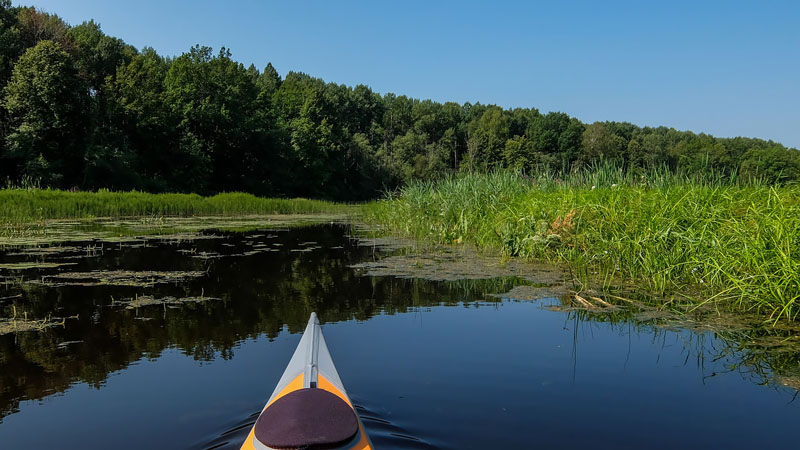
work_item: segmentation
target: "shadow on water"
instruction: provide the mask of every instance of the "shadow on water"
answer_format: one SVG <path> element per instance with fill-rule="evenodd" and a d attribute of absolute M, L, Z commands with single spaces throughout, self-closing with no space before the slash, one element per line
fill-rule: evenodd
<path fill-rule="evenodd" d="M 361 333 L 357 339 L 365 345 L 394 345 L 405 336 L 380 337 L 423 312 L 435 320 L 437 329 L 421 328 L 433 339 L 466 343 L 459 360 L 448 360 L 448 355 L 425 355 L 424 333 L 376 363 L 386 375 L 411 380 L 407 389 L 432 389 L 465 361 L 473 364 L 477 354 L 499 366 L 516 367 L 523 363 L 559 367 L 554 352 L 520 357 L 507 349 L 493 353 L 492 337 L 520 338 L 504 325 L 482 330 L 478 321 L 473 330 L 455 321 L 456 310 L 481 306 L 485 316 L 493 309 L 511 311 L 504 324 L 531 313 L 527 328 L 561 320 L 558 330 L 570 329 L 573 386 L 586 339 L 602 342 L 594 334 L 631 339 L 644 337 L 665 347 L 683 346 L 678 355 L 668 356 L 676 364 L 696 362 L 703 379 L 734 371 L 749 381 L 783 390 L 782 401 L 791 402 L 800 384 L 800 350 L 785 344 L 796 338 L 794 332 L 763 327 L 729 333 L 679 329 L 676 324 L 658 317 L 646 317 L 633 308 L 602 312 L 579 310 L 545 311 L 546 307 L 566 307 L 568 299 L 550 299 L 532 309 L 513 299 L 493 300 L 492 296 L 529 282 L 514 277 L 440 282 L 412 279 L 361 276 L 349 267 L 384 256 L 383 250 L 358 245 L 344 225 L 237 233 L 208 231 L 203 238 L 161 242 L 157 238 L 116 244 L 74 243 L 35 250 L 7 250 L 1 257 L 0 313 L 7 318 L 69 318 L 60 326 L 0 335 L 0 436 L 4 420 L 16 417 L 28 401 L 45 399 L 80 384 L 102 391 L 112 375 L 146 364 L 175 364 L 173 352 L 200 363 L 180 374 L 191 387 L 197 368 L 218 361 L 234 361 L 238 353 L 257 355 L 273 343 L 284 352 L 264 366 L 270 374 L 245 373 L 246 380 L 259 386 L 260 398 L 232 407 L 233 415 L 204 422 L 192 448 L 237 448 L 244 439 L 295 342 L 290 340 L 303 330 L 310 312 L 315 310 L 331 330 L 331 341 L 349 342 L 349 333 Z M 452 448 L 446 432 L 436 435 L 426 422 L 438 420 L 455 431 L 464 419 L 431 400 L 429 411 L 409 413 L 411 401 L 400 395 L 393 400 L 374 400 L 384 391 L 378 384 L 350 391 L 377 448 Z M 397 366 L 402 352 L 443 361 L 441 366 L 414 371 L 414 359 Z M 359 367 L 357 358 L 334 348 L 338 366 Z M 508 405 L 525 410 L 513 400 L 518 385 L 496 386 L 500 396 L 509 396 Z M 549 345 L 548 339 L 518 341 L 514 351 Z M 518 422 L 501 425 L 492 421 L 493 432 L 515 433 Z M 60 273 L 82 274 L 75 279 L 53 277 Z M 438 314 L 439 306 L 454 306 L 447 315 Z M 655 351 L 655 360 L 672 351 L 663 349 Z M 488 397 L 490 386 L 478 385 Z M 543 380 L 537 390 L 554 381 Z M 625 346 L 615 340 L 608 346 Z M 350 379 L 362 379 L 353 371 Z M 407 421 L 416 415 L 420 423 Z M 176 273 L 199 275 L 175 277 Z M 13 264 L 34 263 L 33 267 Z"/>

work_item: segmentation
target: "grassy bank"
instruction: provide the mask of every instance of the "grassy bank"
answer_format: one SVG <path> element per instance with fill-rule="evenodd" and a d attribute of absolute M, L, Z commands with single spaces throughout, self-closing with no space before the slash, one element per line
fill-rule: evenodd
<path fill-rule="evenodd" d="M 774 320 L 798 318 L 800 289 L 800 186 L 773 187 L 710 176 L 700 179 L 658 171 L 638 177 L 607 168 L 576 174 L 561 180 L 548 175 L 532 179 L 509 173 L 459 176 L 436 183 L 417 183 L 365 208 L 365 219 L 398 234 L 441 243 L 474 243 L 480 247 L 497 249 L 507 254 L 567 264 L 585 280 L 600 280 L 606 285 L 632 282 L 653 292 L 687 292 L 696 302 L 714 302 L 759 311 Z"/>
<path fill-rule="evenodd" d="M 300 199 L 283 199 L 261 198 L 249 194 L 239 193 L 228 193 L 207 197 L 194 194 L 151 194 L 139 192 L 73 192 L 44 189 L 0 189 L 0 221 L 9 224 L 22 224 L 49 219 L 107 217 L 146 216 L 246 215 L 265 214 L 346 213 L 350 207 L 346 205 L 316 200 Z"/>

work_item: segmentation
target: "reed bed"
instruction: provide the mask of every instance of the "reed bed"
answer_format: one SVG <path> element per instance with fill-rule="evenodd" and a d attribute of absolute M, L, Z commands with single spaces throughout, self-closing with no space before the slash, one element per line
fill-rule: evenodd
<path fill-rule="evenodd" d="M 561 177 L 547 173 L 529 177 L 509 172 L 459 175 L 434 183 L 414 183 L 365 208 L 364 219 L 383 226 L 390 232 L 439 243 L 470 243 L 512 255 L 568 265 L 581 281 L 604 287 L 632 283 L 657 294 L 674 293 L 701 304 L 712 303 L 761 312 L 773 321 L 797 319 L 800 307 L 800 185 L 769 186 L 757 181 L 719 175 L 689 176 L 658 169 L 645 174 L 631 174 L 607 165 Z"/>
<path fill-rule="evenodd" d="M 205 197 L 195 194 L 152 194 L 140 192 L 114 192 L 103 190 L 96 192 L 74 192 L 46 189 L 0 189 L 0 221 L 5 222 L 7 227 L 48 219 L 142 216 L 250 215 L 275 214 L 342 213 L 349 210 L 349 206 L 319 200 L 262 198 L 243 193 L 224 193 L 209 197 Z"/>

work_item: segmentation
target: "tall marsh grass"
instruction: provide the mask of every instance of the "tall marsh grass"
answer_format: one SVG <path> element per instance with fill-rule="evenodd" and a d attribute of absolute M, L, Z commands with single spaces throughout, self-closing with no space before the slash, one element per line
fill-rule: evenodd
<path fill-rule="evenodd" d="M 699 302 L 713 302 L 761 312 L 775 321 L 797 319 L 800 307 L 800 186 L 771 187 L 755 181 L 713 175 L 697 177 L 656 170 L 644 175 L 631 175 L 607 165 L 561 178 L 547 173 L 531 177 L 503 171 L 485 175 L 461 175 L 433 183 L 416 183 L 365 207 L 365 220 L 385 226 L 391 232 L 441 243 L 472 243 L 480 247 L 497 249 L 506 254 L 566 264 L 586 279 L 600 280 L 606 286 L 631 282 L 657 293 L 682 292 Z"/>
<path fill-rule="evenodd" d="M 215 215 L 282 214 L 317 213 L 337 213 L 349 211 L 350 206 L 317 200 L 301 199 L 284 199 L 262 198 L 242 193 L 227 193 L 206 197 L 195 194 L 151 194 L 139 192 L 112 192 L 102 190 L 98 192 L 73 192 L 44 189 L 0 189 L 0 221 L 10 224 L 22 224 L 34 221 L 57 218 L 121 217 L 126 216 L 182 216 Z"/>

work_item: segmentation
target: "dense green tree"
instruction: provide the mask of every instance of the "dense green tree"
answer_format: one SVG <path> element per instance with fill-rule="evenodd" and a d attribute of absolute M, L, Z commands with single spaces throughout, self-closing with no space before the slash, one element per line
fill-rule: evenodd
<path fill-rule="evenodd" d="M 509 132 L 510 136 L 525 136 L 529 128 L 534 121 L 542 115 L 534 108 L 529 109 L 527 108 L 516 108 L 509 111 Z"/>
<path fill-rule="evenodd" d="M 75 47 L 73 53 L 76 67 L 89 89 L 95 92 L 101 92 L 107 78 L 115 75 L 117 68 L 128 63 L 136 53 L 136 50 L 129 46 L 119 39 L 107 36 L 101 31 L 100 26 L 93 21 L 89 21 L 69 29 L 67 34 Z"/>
<path fill-rule="evenodd" d="M 10 0 L 0 0 L 0 90 L 6 84 L 11 76 L 13 65 L 24 49 L 18 22 L 16 9 L 12 8 Z"/>
<path fill-rule="evenodd" d="M 427 135 L 410 129 L 405 135 L 399 136 L 393 141 L 392 146 L 394 152 L 393 156 L 404 180 L 410 180 L 414 178 L 422 178 L 427 168 L 427 161 L 425 160 Z"/>
<path fill-rule="evenodd" d="M 582 146 L 583 150 L 580 158 L 582 162 L 588 163 L 602 159 L 604 160 L 622 162 L 625 156 L 625 151 L 628 145 L 624 137 L 614 134 L 611 127 L 607 123 L 597 122 L 586 127 L 583 136 Z"/>
<path fill-rule="evenodd" d="M 527 137 L 518 135 L 506 141 L 503 157 L 509 167 L 526 172 L 536 165 L 535 154 L 532 150 L 531 145 Z"/>
<path fill-rule="evenodd" d="M 783 146 L 772 141 L 765 141 L 760 139 L 756 139 L 743 137 L 734 137 L 736 138 L 720 139 L 719 140 L 726 148 L 732 159 L 738 161 L 742 160 L 744 154 L 751 150 L 775 148 L 775 146 L 779 148 Z"/>
<path fill-rule="evenodd" d="M 270 103 L 272 97 L 281 85 L 282 80 L 279 74 L 272 64 L 268 63 L 264 70 L 259 75 L 256 82 L 259 89 L 260 95 L 270 98 Z"/>
<path fill-rule="evenodd" d="M 181 184 L 174 181 L 172 175 L 173 168 L 182 166 L 183 162 L 178 150 L 177 117 L 167 104 L 164 83 L 165 78 L 170 66 L 168 61 L 159 55 L 151 48 L 146 48 L 139 54 L 135 55 L 129 63 L 119 66 L 113 79 L 107 81 L 106 91 L 109 105 L 108 120 L 112 122 L 122 137 L 119 150 L 126 155 L 133 154 L 135 171 L 139 179 L 139 186 L 150 191 L 181 190 Z"/>
<path fill-rule="evenodd" d="M 539 115 L 534 117 L 527 129 L 526 134 L 531 141 L 533 150 L 540 153 L 553 155 L 560 152 L 559 140 L 562 134 L 570 124 L 569 117 L 565 113 L 552 112 L 545 115 Z"/>
<path fill-rule="evenodd" d="M 426 137 L 426 143 L 431 143 L 439 140 L 442 136 L 446 128 L 442 122 L 443 117 L 441 112 L 442 108 L 442 104 L 427 100 L 414 103 L 411 111 L 414 129 L 417 133 Z"/>
<path fill-rule="evenodd" d="M 16 9 L 12 8 L 10 0 L 0 0 L 0 99 L 2 99 L 2 91 L 12 74 L 14 63 L 22 52 L 23 48 L 18 23 Z M 14 175 L 12 165 L 7 158 L 5 147 L 6 137 L 9 132 L 9 120 L 6 110 L 0 106 L 0 179 L 10 178 Z"/>
<path fill-rule="evenodd" d="M 244 67 L 232 60 L 227 49 L 221 49 L 217 56 L 213 56 L 210 48 L 197 46 L 173 61 L 165 77 L 165 97 L 174 115 L 180 118 L 178 125 L 180 136 L 178 147 L 183 164 L 179 165 L 180 176 L 185 182 L 183 189 L 202 192 L 216 192 L 224 190 L 240 190 L 246 188 L 252 167 L 249 163 L 254 159 L 252 144 L 252 130 L 259 126 L 258 89 Z"/>
<path fill-rule="evenodd" d="M 33 7 L 23 7 L 18 9 L 17 18 L 21 38 L 24 48 L 28 48 L 36 46 L 39 42 L 47 40 L 53 41 L 61 45 L 62 48 L 69 52 L 73 51 L 73 45 L 69 35 L 69 26 L 58 16 L 41 11 Z"/>
<path fill-rule="evenodd" d="M 643 162 L 645 167 L 660 167 L 665 166 L 668 162 L 666 143 L 665 138 L 662 133 L 645 131 L 638 139 L 640 143 L 643 156 Z"/>
<path fill-rule="evenodd" d="M 84 171 L 83 164 L 85 128 L 84 112 L 87 101 L 85 87 L 78 77 L 71 58 L 57 42 L 45 40 L 25 52 L 16 63 L 11 79 L 5 89 L 3 104 L 8 113 L 9 123 L 9 134 L 6 139 L 7 154 L 17 165 L 17 175 L 39 180 L 48 185 L 67 187 L 82 184 Z"/>
<path fill-rule="evenodd" d="M 718 173 L 722 173 L 729 172 L 736 168 L 736 164 L 729 151 L 721 141 L 711 136 L 703 134 L 697 135 L 687 135 L 687 137 L 676 144 L 670 149 L 671 159 L 677 162 L 677 168 L 692 173 L 701 173 L 712 170 Z"/>
<path fill-rule="evenodd" d="M 743 156 L 741 166 L 741 175 L 744 176 L 762 180 L 769 183 L 793 181 L 800 180 L 800 152 L 796 151 L 788 151 L 784 148 L 778 145 L 765 148 L 755 148 L 747 151 Z"/>
<path fill-rule="evenodd" d="M 309 196 L 348 200 L 365 199 L 414 179 L 432 180 L 457 170 L 483 171 L 506 166 L 529 173 L 539 170 L 566 171 L 606 159 L 635 172 L 658 166 L 688 173 L 713 171 L 722 177 L 738 172 L 780 183 L 798 180 L 797 151 L 771 141 L 751 138 L 721 138 L 663 127 L 641 127 L 625 122 L 598 122 L 588 125 L 559 111 L 542 114 L 535 108 L 504 109 L 496 105 L 443 103 L 387 93 L 381 96 L 363 84 L 352 87 L 327 82 L 303 73 L 289 72 L 283 79 L 269 62 L 262 71 L 236 63 L 225 48 L 214 54 L 210 48 L 197 46 L 175 59 L 164 58 L 148 47 L 140 51 L 103 32 L 93 20 L 71 27 L 58 17 L 30 7 L 12 7 L 9 0 L 0 0 L 0 177 L 15 183 L 37 180 L 48 186 L 202 192 L 242 190 L 262 195 Z"/>
<path fill-rule="evenodd" d="M 628 142 L 627 150 L 625 157 L 627 161 L 627 167 L 632 170 L 637 171 L 644 168 L 646 165 L 644 150 L 642 144 L 637 139 L 633 139 Z"/>
<path fill-rule="evenodd" d="M 501 108 L 494 106 L 485 110 L 480 117 L 470 122 L 468 126 L 468 152 L 467 157 L 470 170 L 488 170 L 502 165 L 502 156 L 506 142 L 510 136 L 509 120 L 505 112 Z"/>
<path fill-rule="evenodd" d="M 320 196 L 326 187 L 331 188 L 328 183 L 333 180 L 336 167 L 333 161 L 338 153 L 342 151 L 335 138 L 333 125 L 325 115 L 324 96 L 321 90 L 312 88 L 307 94 L 297 117 L 291 120 L 288 125 L 292 150 L 291 158 L 296 162 L 292 173 L 304 182 L 299 186 L 295 186 L 296 190 L 306 195 L 313 196 Z"/>
<path fill-rule="evenodd" d="M 604 125 L 611 133 L 624 139 L 626 143 L 631 140 L 634 136 L 639 127 L 631 123 L 625 122 L 605 122 Z"/>
<path fill-rule="evenodd" d="M 381 96 L 372 91 L 370 88 L 364 85 L 358 85 L 349 92 L 350 100 L 348 103 L 350 107 L 350 111 L 344 111 L 349 121 L 348 130 L 353 133 L 361 133 L 367 136 L 371 141 L 377 139 L 378 127 L 384 113 L 384 106 Z"/>
<path fill-rule="evenodd" d="M 559 157 L 556 163 L 561 165 L 552 168 L 554 169 L 566 171 L 570 169 L 572 164 L 578 159 L 582 149 L 582 143 L 585 125 L 575 118 L 570 118 L 568 123 L 560 134 L 558 141 Z"/>
<path fill-rule="evenodd" d="M 397 96 L 393 94 L 386 94 L 383 99 L 385 111 L 382 123 L 384 152 L 387 156 L 391 157 L 393 153 L 392 143 L 396 137 L 403 135 L 413 126 L 412 112 L 414 101 L 405 96 Z"/>
<path fill-rule="evenodd" d="M 526 135 L 530 141 L 529 147 L 532 154 L 529 159 L 535 162 L 534 166 L 554 170 L 568 170 L 580 153 L 584 127 L 581 122 L 561 112 L 551 112 L 545 115 L 537 114 L 532 116 L 526 131 Z"/>
<path fill-rule="evenodd" d="M 125 136 L 115 119 L 105 86 L 113 86 L 110 82 L 116 74 L 117 68 L 126 66 L 136 54 L 136 50 L 124 44 L 121 40 L 105 35 L 93 20 L 69 29 L 67 34 L 73 46 L 72 55 L 79 75 L 88 90 L 89 102 L 88 116 L 91 123 L 87 138 L 85 158 L 86 162 L 84 187 L 88 188 L 111 187 L 117 189 L 132 189 L 142 182 L 136 171 L 136 156 L 134 151 L 126 145 Z"/>
<path fill-rule="evenodd" d="M 288 138 L 284 129 L 280 126 L 276 110 L 274 97 L 281 85 L 282 79 L 271 63 L 267 63 L 263 72 L 257 74 L 255 82 L 258 92 L 256 103 L 257 112 L 253 122 L 256 128 L 253 132 L 250 151 L 252 176 L 246 180 L 249 192 L 265 195 L 281 195 L 292 192 L 292 184 L 287 182 L 292 177 L 287 168 L 289 167 L 287 159 Z"/>
<path fill-rule="evenodd" d="M 467 141 L 467 124 L 465 118 L 465 107 L 453 102 L 447 102 L 442 106 L 443 123 L 446 128 L 438 144 L 443 152 L 447 151 L 447 172 L 453 171 L 458 169 L 466 149 Z"/>

